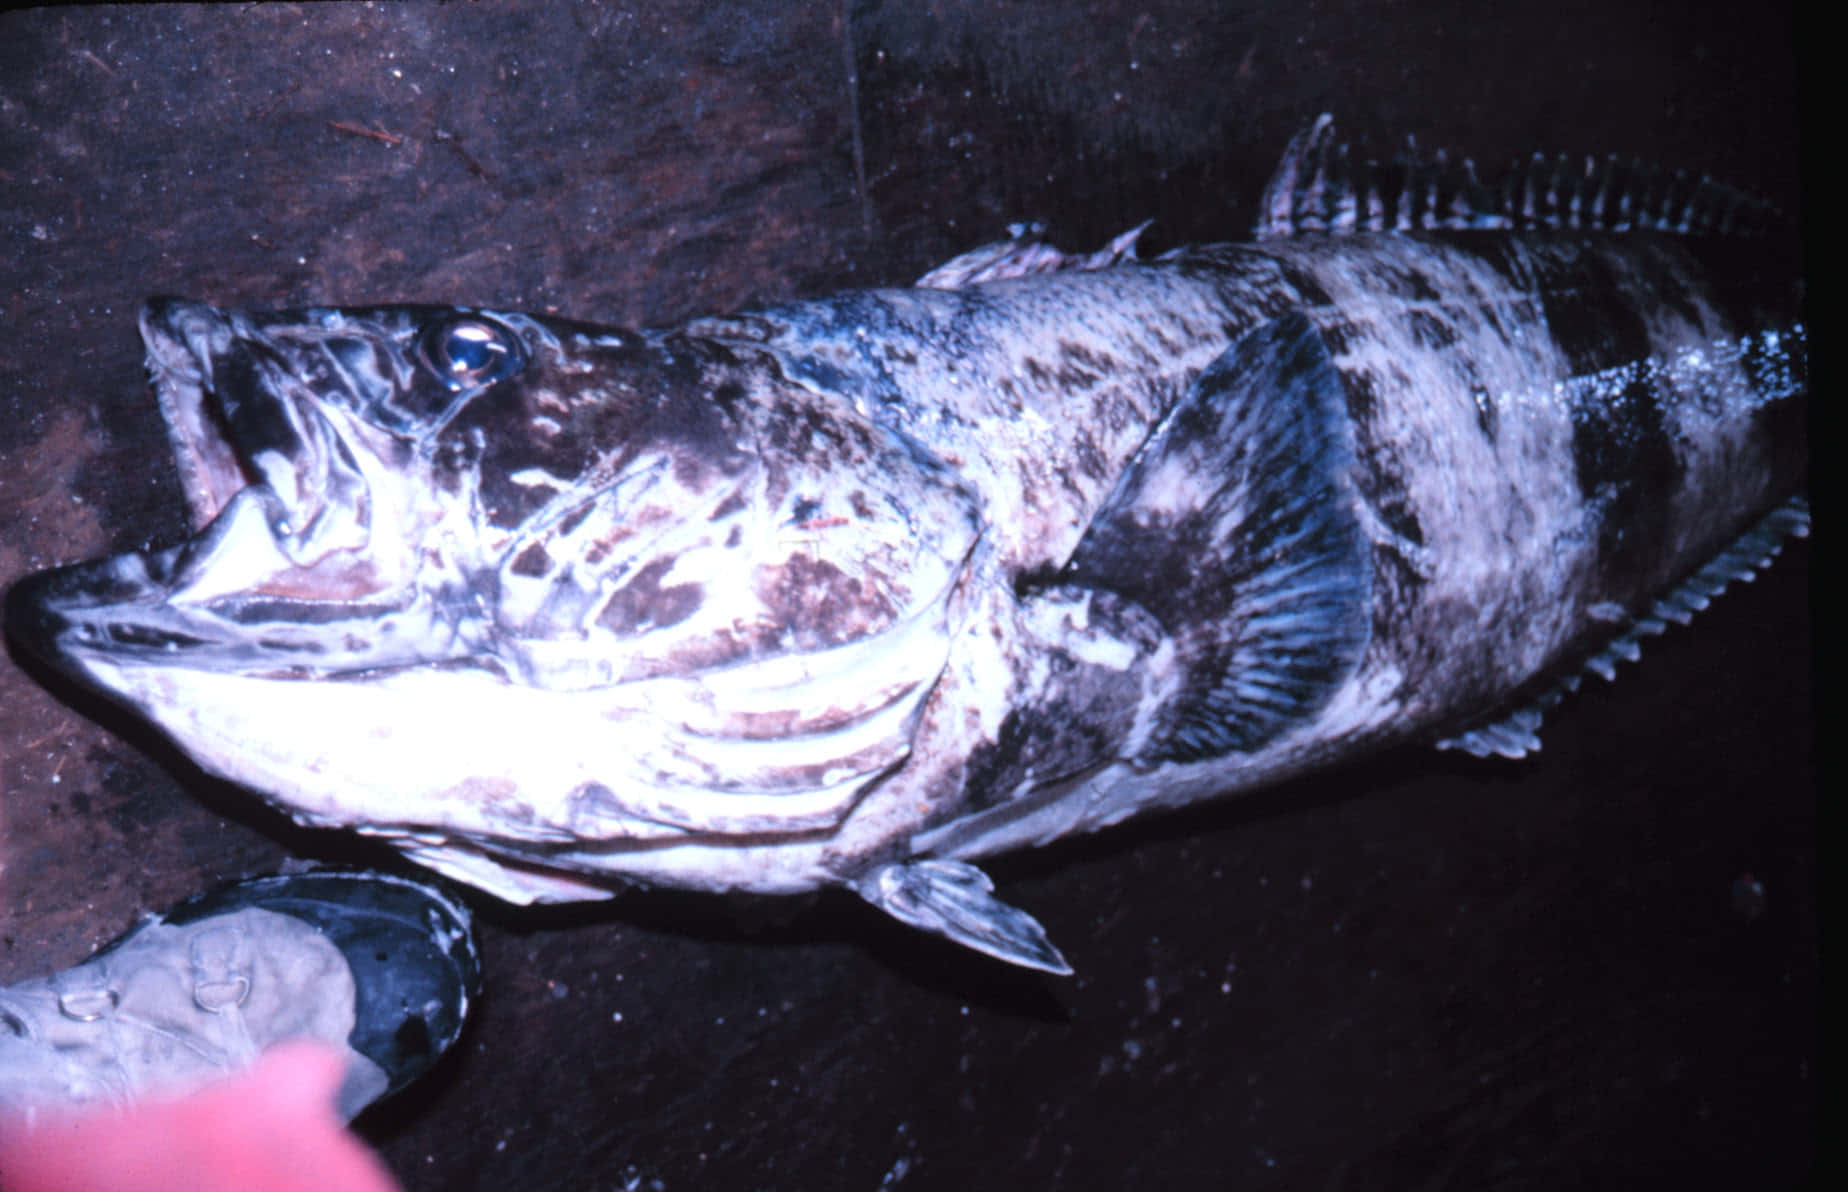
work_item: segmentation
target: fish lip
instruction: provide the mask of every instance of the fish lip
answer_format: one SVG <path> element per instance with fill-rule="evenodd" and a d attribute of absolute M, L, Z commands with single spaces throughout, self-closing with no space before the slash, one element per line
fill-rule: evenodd
<path fill-rule="evenodd" d="M 272 678 L 383 671 L 405 663 L 406 658 L 378 656 L 340 627 L 386 620 L 428 628 L 426 622 L 444 623 L 454 643 L 468 639 L 464 625 L 444 620 L 443 607 L 430 607 L 394 592 L 382 598 L 297 600 L 214 582 L 227 555 L 246 558 L 259 546 L 276 551 L 269 562 L 285 562 L 269 530 L 276 516 L 274 496 L 260 486 L 248 486 L 202 533 L 165 550 L 133 551 L 36 573 L 19 581 L 6 593 L 5 632 L 29 654 L 69 674 L 88 677 L 95 666 L 185 668 Z"/>
<path fill-rule="evenodd" d="M 14 583 L 5 593 L 3 624 L 5 636 L 24 650 L 29 656 L 66 674 L 81 671 L 71 654 L 60 646 L 74 623 L 59 610 L 61 589 L 68 587 L 74 573 L 90 568 L 93 564 L 80 564 L 31 574 Z"/>
<path fill-rule="evenodd" d="M 194 524 L 192 534 L 177 544 L 77 563 L 28 577 L 7 593 L 3 628 L 27 655 L 108 688 L 121 668 L 177 668 L 272 678 L 299 678 L 388 670 L 411 661 L 456 660 L 478 645 L 473 605 L 449 587 L 426 592 L 375 558 L 375 459 L 357 392 L 316 354 L 326 311 L 246 313 L 175 298 L 154 298 L 140 312 L 150 383 L 161 409 Z M 299 326 L 309 331 L 296 342 L 288 333 Z"/>
<path fill-rule="evenodd" d="M 5 594 L 4 633 L 32 656 L 62 672 L 82 677 L 91 658 L 126 664 L 137 659 L 172 664 L 183 654 L 200 655 L 225 652 L 242 644 L 171 603 L 188 551 L 211 531 L 186 544 L 163 551 L 130 552 L 38 572 L 19 580 Z"/>
<path fill-rule="evenodd" d="M 414 661 L 398 658 L 367 660 L 342 654 L 314 621 L 235 621 L 236 611 L 173 601 L 176 584 L 163 581 L 157 572 L 183 573 L 185 546 L 167 551 L 125 554 L 36 573 L 20 580 L 5 593 L 4 632 L 25 655 L 68 677 L 116 690 L 110 675 L 137 669 L 195 670 L 260 679 L 302 679 L 341 675 L 378 675 Z M 335 625 L 376 615 L 413 615 L 420 610 L 388 605 L 377 607 L 331 602 L 321 611 Z M 124 567 L 147 576 L 143 585 L 122 578 Z M 460 662 L 468 655 L 460 653 L 446 662 Z"/>
<path fill-rule="evenodd" d="M 228 555 L 278 572 L 304 563 L 292 534 L 329 505 L 320 487 L 329 479 L 328 447 L 340 436 L 317 408 L 314 394 L 288 391 L 288 361 L 268 347 L 262 327 L 246 315 L 179 298 L 156 297 L 144 304 L 139 320 L 150 384 L 159 403 L 194 524 L 187 539 L 167 549 L 131 551 L 47 570 L 21 579 L 5 593 L 4 633 L 31 655 L 62 672 L 84 676 L 92 663 L 180 665 L 286 672 L 313 665 L 311 651 L 290 648 L 264 666 L 261 650 L 276 647 L 277 637 L 262 626 L 225 621 L 213 602 L 226 594 L 214 573 Z M 283 473 L 292 501 L 263 475 Z M 304 439 L 304 428 L 319 441 L 319 452 Z M 355 612 L 363 602 L 338 602 L 338 606 Z"/>
<path fill-rule="evenodd" d="M 163 597 L 166 589 L 159 573 L 171 567 L 178 550 L 162 552 L 132 553 L 46 570 L 24 577 L 9 588 L 5 596 L 4 633 L 29 655 L 62 673 L 82 678 L 86 672 L 84 661 L 91 654 L 166 652 L 169 646 L 204 642 L 195 635 L 161 628 L 146 619 L 136 618 L 141 641 L 132 642 L 136 629 L 114 636 L 97 628 L 98 618 L 85 614 L 141 607 L 151 611 L 165 606 L 148 602 Z M 126 627 L 130 622 L 117 616 L 113 623 Z M 158 640 L 166 632 L 166 643 Z"/>

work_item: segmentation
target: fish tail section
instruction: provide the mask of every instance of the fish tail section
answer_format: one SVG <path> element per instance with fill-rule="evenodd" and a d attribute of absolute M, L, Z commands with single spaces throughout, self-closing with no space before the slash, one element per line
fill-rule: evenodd
<path fill-rule="evenodd" d="M 1538 730 L 1545 714 L 1580 687 L 1587 674 L 1613 681 L 1617 663 L 1638 659 L 1643 638 L 1663 634 L 1670 623 L 1686 625 L 1734 582 L 1750 582 L 1769 566 L 1790 539 L 1808 537 L 1811 516 L 1806 498 L 1796 497 L 1777 507 L 1714 557 L 1654 601 L 1639 615 L 1631 615 L 1619 606 L 1605 611 L 1620 627 L 1574 669 L 1507 714 L 1436 743 L 1440 749 L 1455 750 L 1479 757 L 1498 756 L 1517 759 L 1540 749 Z"/>

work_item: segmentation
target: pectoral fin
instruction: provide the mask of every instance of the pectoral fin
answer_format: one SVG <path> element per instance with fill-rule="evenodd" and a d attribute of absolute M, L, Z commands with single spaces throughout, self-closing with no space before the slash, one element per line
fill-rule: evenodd
<path fill-rule="evenodd" d="M 1070 975 L 1074 971 L 1048 939 L 1043 927 L 1030 915 L 993 897 L 993 882 L 976 867 L 954 860 L 932 859 L 882 865 L 863 876 L 853 887 L 861 897 L 908 925 L 949 938 L 957 943 L 1012 964 L 1061 975 Z"/>
<path fill-rule="evenodd" d="M 1059 577 L 1063 583 L 1114 592 L 1148 610 L 1174 642 L 1183 681 L 1139 760 L 1194 761 L 1257 748 L 1321 709 L 1358 662 L 1370 634 L 1368 546 L 1349 477 L 1352 453 L 1342 380 L 1316 325 L 1301 312 L 1290 312 L 1247 333 L 1204 372 L 1143 446 Z"/>

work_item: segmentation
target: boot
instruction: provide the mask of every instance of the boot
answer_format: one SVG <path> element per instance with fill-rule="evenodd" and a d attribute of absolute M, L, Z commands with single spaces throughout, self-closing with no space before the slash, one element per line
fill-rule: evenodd
<path fill-rule="evenodd" d="M 175 1095 L 250 1065 L 265 1048 L 284 1039 L 311 1038 L 342 1048 L 349 1062 L 338 1108 L 349 1119 L 365 1106 L 404 1087 L 430 1067 L 456 1039 L 479 984 L 479 952 L 466 908 L 429 885 L 382 873 L 324 870 L 253 879 L 194 897 L 136 928 L 85 962 L 51 977 L 0 988 L 0 1110 L 31 1119 L 40 1112 L 125 1103 L 149 1094 Z"/>

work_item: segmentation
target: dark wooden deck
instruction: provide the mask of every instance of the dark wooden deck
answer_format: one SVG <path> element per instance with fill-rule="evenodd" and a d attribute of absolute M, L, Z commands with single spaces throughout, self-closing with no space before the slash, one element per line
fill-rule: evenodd
<path fill-rule="evenodd" d="M 694 898 L 640 897 L 591 913 L 485 911 L 488 993 L 457 1063 L 366 1128 L 408 1188 L 1330 1188 L 1788 1187 L 1814 1156 L 1817 993 L 1816 852 L 1807 546 L 1549 720 L 1544 754 L 1520 766 L 1406 751 L 1284 790 L 1000 865 L 1006 896 L 1040 916 L 1082 975 L 1065 982 L 1005 971 L 889 925 L 842 898 L 768 916 Z M 1021 218 L 1049 219 L 1061 244 L 1084 249 L 1152 215 L 1157 243 L 1241 237 L 1272 161 L 1292 132 L 1325 108 L 1374 139 L 1409 132 L 1495 162 L 1543 148 L 1618 152 L 1735 180 L 1795 209 L 1797 102 L 1790 15 L 1781 5 L 1461 4 L 928 3 L 685 6 L 652 0 L 592 7 L 534 4 L 47 9 L 0 19 L 0 585 L 36 568 L 182 535 L 184 517 L 154 404 L 143 389 L 133 315 L 151 292 L 237 303 L 465 301 L 648 324 L 853 284 L 902 282 Z M 300 833 L 244 795 L 207 782 L 143 733 L 0 656 L 0 982 L 71 964 L 151 908 L 291 857 L 365 857 L 349 839 Z"/>

